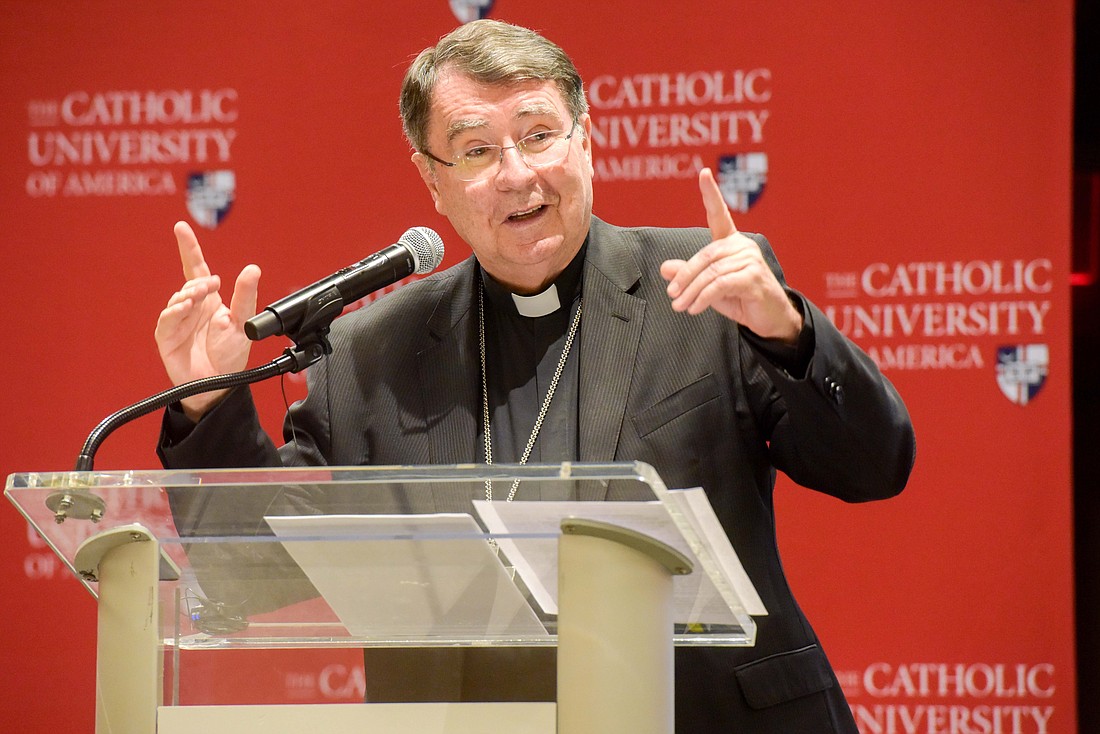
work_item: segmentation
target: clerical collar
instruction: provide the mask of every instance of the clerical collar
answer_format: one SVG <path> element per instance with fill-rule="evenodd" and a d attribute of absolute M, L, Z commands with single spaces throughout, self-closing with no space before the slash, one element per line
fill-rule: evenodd
<path fill-rule="evenodd" d="M 587 239 L 573 259 L 556 279 L 541 293 L 531 296 L 523 296 L 513 293 L 479 266 L 487 300 L 496 308 L 523 317 L 536 318 L 550 315 L 557 312 L 564 304 L 568 308 L 580 291 L 580 284 L 587 245 Z"/>
<path fill-rule="evenodd" d="M 552 282 L 547 289 L 539 294 L 531 296 L 524 296 L 514 293 L 510 294 L 518 313 L 524 317 L 535 318 L 548 315 L 558 310 L 560 305 L 556 284 Z"/>

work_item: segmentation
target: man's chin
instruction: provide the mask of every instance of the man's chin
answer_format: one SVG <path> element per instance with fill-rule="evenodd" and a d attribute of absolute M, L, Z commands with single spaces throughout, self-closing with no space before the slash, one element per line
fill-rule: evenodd
<path fill-rule="evenodd" d="M 482 264 L 494 278 L 509 286 L 517 293 L 526 294 L 539 292 L 560 273 L 571 260 L 575 252 L 564 252 L 565 242 L 561 235 L 537 239 L 526 243 L 516 242 L 503 247 L 498 251 L 503 257 L 492 263 L 480 260 Z"/>

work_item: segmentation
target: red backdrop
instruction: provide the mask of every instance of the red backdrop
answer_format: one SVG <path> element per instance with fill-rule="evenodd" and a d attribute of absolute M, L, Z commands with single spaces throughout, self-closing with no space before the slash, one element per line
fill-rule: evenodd
<path fill-rule="evenodd" d="M 784 483 L 779 492 L 781 545 L 791 581 L 837 667 L 863 732 L 1075 732 L 1070 482 L 1069 223 L 1072 2 L 934 2 L 898 6 L 855 0 L 828 4 L 743 0 L 725 5 L 496 1 L 489 15 L 539 29 L 572 53 L 592 96 L 597 165 L 596 214 L 618 224 L 704 225 L 694 174 L 700 164 L 723 169 L 738 227 L 768 234 L 789 278 L 881 363 L 909 405 L 918 434 L 918 462 L 908 491 L 893 501 L 852 507 Z M 229 278 L 253 260 L 264 268 L 260 300 L 270 301 L 396 240 L 409 225 L 429 225 L 443 234 L 451 265 L 468 251 L 434 209 L 408 158 L 396 110 L 396 92 L 409 59 L 457 23 L 449 3 L 223 3 L 210 1 L 142 5 L 0 2 L 0 218 L 5 257 L 0 293 L 9 352 L 0 369 L 7 389 L 1 473 L 70 469 L 86 434 L 104 415 L 167 386 L 151 336 L 156 315 L 181 281 L 171 224 L 203 217 L 188 208 L 188 176 L 230 171 L 234 201 L 218 225 L 197 228 L 212 267 Z M 0 511 L 7 617 L 0 629 L 4 675 L 0 712 L 24 731 L 92 729 L 95 601 L 66 575 L 11 507 Z M 246 690 L 225 675 L 228 695 L 296 700 L 355 700 L 362 688 L 353 654 L 261 661 Z M 157 417 L 124 428 L 103 445 L 97 469 L 153 468 Z M 283 411 L 277 384 L 258 388 L 267 426 L 276 431 Z M 257 363 L 282 347 L 265 343 L 254 352 Z"/>

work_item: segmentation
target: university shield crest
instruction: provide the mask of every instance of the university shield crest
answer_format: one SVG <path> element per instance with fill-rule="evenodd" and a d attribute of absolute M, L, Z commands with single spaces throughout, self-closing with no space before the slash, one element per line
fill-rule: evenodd
<path fill-rule="evenodd" d="M 465 23 L 485 18 L 487 17 L 493 6 L 494 0 L 448 0 L 453 13 L 460 22 Z"/>
<path fill-rule="evenodd" d="M 210 229 L 216 228 L 228 214 L 235 197 L 235 173 L 230 170 L 211 171 L 191 173 L 188 178 L 187 197 L 187 208 L 197 224 Z"/>
<path fill-rule="evenodd" d="M 717 182 L 727 204 L 734 212 L 747 213 L 762 194 L 767 180 L 768 159 L 766 153 L 757 152 L 720 157 L 718 167 Z"/>
<path fill-rule="evenodd" d="M 1048 372 L 1049 355 L 1047 344 L 998 347 L 997 351 L 996 372 L 997 382 L 1003 394 L 1014 403 L 1021 405 L 1027 405 L 1044 385 Z"/>

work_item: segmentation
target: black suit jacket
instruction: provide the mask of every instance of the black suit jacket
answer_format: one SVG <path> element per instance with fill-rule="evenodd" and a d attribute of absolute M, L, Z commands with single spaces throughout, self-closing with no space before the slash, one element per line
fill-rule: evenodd
<path fill-rule="evenodd" d="M 821 311 L 793 291 L 813 335 L 812 357 L 804 375 L 792 375 L 769 359 L 759 340 L 712 310 L 693 317 L 672 311 L 658 267 L 666 258 L 686 259 L 711 240 L 707 229 L 620 228 L 593 218 L 583 278 L 584 311 L 579 335 L 579 461 L 638 460 L 654 465 L 668 487 L 703 487 L 770 614 L 758 620 L 758 644 L 752 649 L 680 649 L 677 653 L 677 731 L 819 732 L 856 730 L 837 682 L 811 628 L 787 587 L 777 548 L 772 496 L 777 468 L 802 485 L 852 502 L 891 497 L 905 486 L 914 458 L 914 439 L 908 414 L 896 391 L 867 356 L 835 329 Z M 476 262 L 472 259 L 405 287 L 334 323 L 333 354 L 310 370 L 308 398 L 291 408 L 285 445 L 278 449 L 261 433 L 248 392 L 234 393 L 175 446 L 162 439 L 161 460 L 173 467 L 470 463 L 484 461 L 477 440 L 481 404 L 477 329 Z M 752 235 L 781 281 L 783 275 L 766 239 Z"/>

